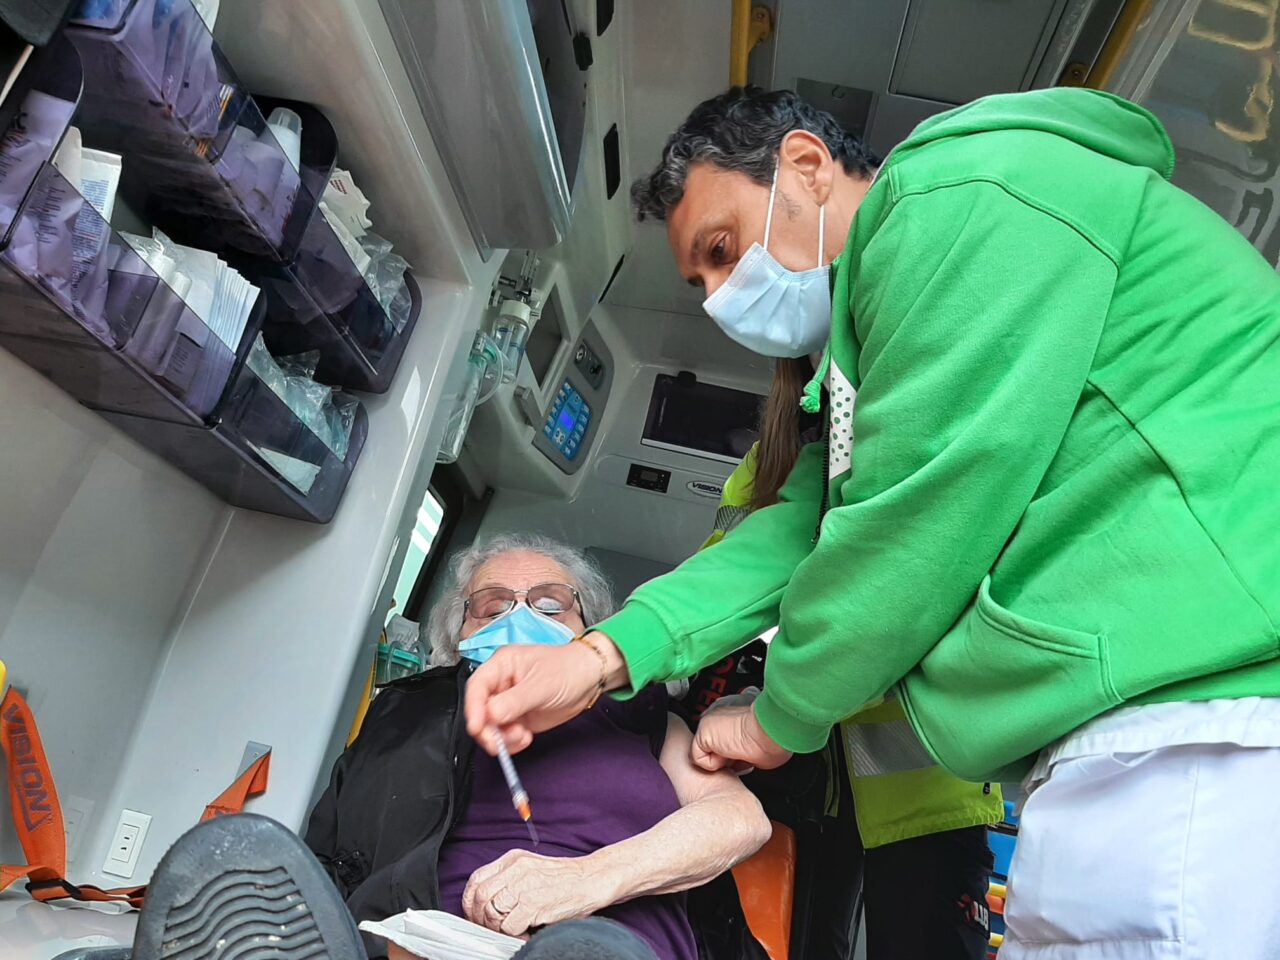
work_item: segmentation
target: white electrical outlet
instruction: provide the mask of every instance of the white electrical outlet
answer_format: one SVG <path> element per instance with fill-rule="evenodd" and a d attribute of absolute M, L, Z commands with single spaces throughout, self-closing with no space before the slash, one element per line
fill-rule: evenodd
<path fill-rule="evenodd" d="M 92 813 L 94 802 L 78 796 L 71 795 L 63 799 L 61 804 L 63 813 L 64 827 L 66 838 L 66 859 L 69 864 L 75 862 L 84 825 Z"/>
<path fill-rule="evenodd" d="M 127 879 L 133 878 L 140 852 L 152 819 L 150 815 L 127 809 L 122 810 L 110 847 L 102 868 L 103 873 Z"/>

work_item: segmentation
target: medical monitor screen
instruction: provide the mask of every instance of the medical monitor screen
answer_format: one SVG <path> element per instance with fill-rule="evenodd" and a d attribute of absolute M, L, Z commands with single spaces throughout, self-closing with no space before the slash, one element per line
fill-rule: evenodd
<path fill-rule="evenodd" d="M 733 463 L 740 461 L 758 438 L 758 422 L 764 397 L 757 394 L 697 381 L 693 374 L 676 375 L 660 374 L 656 376 L 642 438 L 645 445 Z"/>

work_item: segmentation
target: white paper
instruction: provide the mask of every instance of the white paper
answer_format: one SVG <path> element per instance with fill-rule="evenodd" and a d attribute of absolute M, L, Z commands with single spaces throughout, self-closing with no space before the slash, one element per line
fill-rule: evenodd
<path fill-rule="evenodd" d="M 99 152 L 83 149 L 81 132 L 76 126 L 69 126 L 53 159 L 54 165 L 69 184 L 85 198 L 102 219 L 82 207 L 72 227 L 72 251 L 74 262 L 72 273 L 72 288 L 78 289 L 84 277 L 94 265 L 95 261 L 105 242 L 105 228 L 103 220 L 109 220 L 120 170 L 118 164 L 113 172 L 99 164 Z"/>
<path fill-rule="evenodd" d="M 365 921 L 360 924 L 361 930 L 389 940 L 412 954 L 425 960 L 508 960 L 524 946 L 524 941 L 494 932 L 461 918 L 439 911 L 410 910 L 379 922 Z"/>
<path fill-rule="evenodd" d="M 372 223 L 366 214 L 370 203 L 363 193 L 355 183 L 349 172 L 340 168 L 334 168 L 321 200 L 338 219 L 342 221 L 348 232 L 355 240 L 363 237 Z"/>
<path fill-rule="evenodd" d="M 166 253 L 176 261 L 178 271 L 190 278 L 190 290 L 184 298 L 188 305 L 213 333 L 233 352 L 237 350 L 259 291 L 215 254 L 175 243 L 160 231 L 155 230 L 155 239 Z"/>
<path fill-rule="evenodd" d="M 54 165 L 64 177 L 69 182 L 79 190 L 81 185 L 81 171 L 82 135 L 80 130 L 73 125 L 68 127 L 61 144 L 53 158 Z"/>
<path fill-rule="evenodd" d="M 279 475 L 304 495 L 308 495 L 320 471 L 320 466 L 268 448 L 263 448 L 251 443 L 250 445 Z"/>
<path fill-rule="evenodd" d="M 106 222 L 110 222 L 112 215 L 122 169 L 123 157 L 104 151 L 82 148 L 81 153 L 78 187 L 81 193 L 95 208 Z"/>

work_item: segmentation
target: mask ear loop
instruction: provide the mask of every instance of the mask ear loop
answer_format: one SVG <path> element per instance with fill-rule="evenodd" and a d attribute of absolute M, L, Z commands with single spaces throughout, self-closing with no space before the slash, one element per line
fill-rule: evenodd
<path fill-rule="evenodd" d="M 764 236 L 764 248 L 767 252 L 773 217 L 780 158 L 775 163 L 770 193 Z"/>
<path fill-rule="evenodd" d="M 818 252 L 817 265 L 821 269 L 824 265 L 823 261 L 825 249 L 825 203 L 819 207 L 819 225 Z"/>
<path fill-rule="evenodd" d="M 767 213 L 763 247 L 767 251 L 774 212 L 780 157 L 775 164 L 771 185 L 768 209 Z M 819 229 L 817 267 L 820 268 L 824 266 L 823 260 L 825 251 L 825 204 L 819 206 Z"/>

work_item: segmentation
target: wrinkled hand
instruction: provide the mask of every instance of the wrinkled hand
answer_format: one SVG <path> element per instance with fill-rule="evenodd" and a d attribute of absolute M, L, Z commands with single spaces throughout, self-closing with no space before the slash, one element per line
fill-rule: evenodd
<path fill-rule="evenodd" d="M 782 766 L 793 754 L 773 741 L 760 725 L 751 706 L 730 705 L 717 709 L 709 709 L 700 720 L 691 751 L 691 757 L 695 765 L 710 772 L 726 768 L 743 773 L 752 768 L 771 769 Z"/>
<path fill-rule="evenodd" d="M 586 918 L 609 904 L 601 901 L 601 888 L 605 886 L 592 874 L 584 858 L 565 858 L 547 857 L 515 849 L 474 872 L 465 889 L 462 900 L 463 912 L 468 919 L 492 930 L 512 936 L 520 936 L 531 930 L 564 920 Z"/>
<path fill-rule="evenodd" d="M 468 731 L 490 755 L 497 755 L 489 728 L 498 727 L 510 752 L 514 755 L 532 743 L 533 735 L 556 727 L 581 713 L 598 693 L 602 667 L 601 658 L 584 643 L 575 642 L 560 646 L 530 645 L 510 645 L 498 650 L 466 683 L 465 714 Z M 626 676 L 625 662 L 609 638 L 594 632 L 589 638 L 607 657 L 609 688 L 623 686 Z"/>

